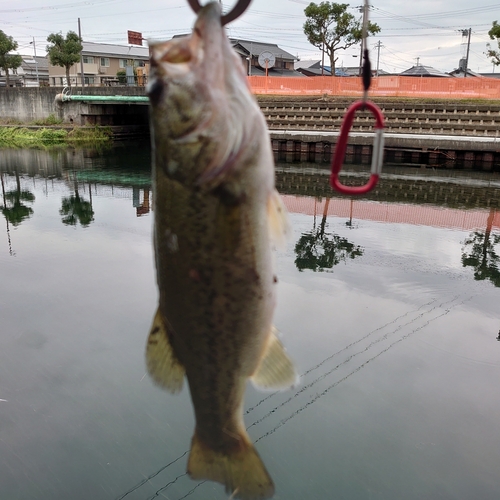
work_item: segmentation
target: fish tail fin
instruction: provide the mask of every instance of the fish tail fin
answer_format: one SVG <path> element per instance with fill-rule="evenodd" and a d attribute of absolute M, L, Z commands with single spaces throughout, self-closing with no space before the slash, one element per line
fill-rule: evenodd
<path fill-rule="evenodd" d="M 274 495 L 274 484 L 255 448 L 251 443 L 246 432 L 242 430 L 238 449 L 230 452 L 221 452 L 213 449 L 204 444 L 196 434 L 193 436 L 188 464 L 188 473 L 192 479 L 202 479 L 214 481 L 224 484 L 227 492 L 233 498 L 239 498 L 245 500 L 259 500 L 269 498 Z"/>

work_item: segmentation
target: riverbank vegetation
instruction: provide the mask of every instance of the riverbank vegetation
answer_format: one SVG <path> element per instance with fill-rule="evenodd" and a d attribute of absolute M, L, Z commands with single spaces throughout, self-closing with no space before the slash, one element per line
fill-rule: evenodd
<path fill-rule="evenodd" d="M 0 147 L 21 148 L 43 148 L 73 146 L 83 146 L 111 144 L 113 137 L 110 127 L 67 127 L 55 126 L 51 123 L 38 125 L 40 126 L 12 126 L 14 125 L 4 126 L 0 125 Z"/>

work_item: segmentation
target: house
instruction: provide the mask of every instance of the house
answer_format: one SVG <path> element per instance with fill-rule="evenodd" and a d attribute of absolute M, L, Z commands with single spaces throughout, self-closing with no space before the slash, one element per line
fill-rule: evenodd
<path fill-rule="evenodd" d="M 83 41 L 82 56 L 84 80 L 85 85 L 95 86 L 124 84 L 145 85 L 149 71 L 149 49 L 146 47 L 89 42 Z M 267 69 L 268 76 L 303 77 L 303 75 L 294 69 L 294 63 L 297 58 L 275 44 L 237 39 L 230 39 L 232 46 L 239 55 L 248 74 L 252 76 L 266 76 L 266 66 L 259 63 L 259 56 L 264 55 L 270 56 L 266 59 L 272 62 Z M 49 80 L 51 86 L 57 86 L 64 85 L 66 78 L 65 68 L 49 64 Z M 76 63 L 70 69 L 71 85 L 81 85 L 82 73 L 80 63 Z M 128 83 L 124 75 L 116 76 L 120 72 L 128 71 Z M 175 38 L 187 35 L 175 35 Z"/>
<path fill-rule="evenodd" d="M 229 38 L 233 48 L 240 57 L 246 72 L 248 76 L 266 76 L 266 66 L 259 63 L 259 56 L 264 55 L 268 56 L 268 61 L 272 60 L 267 69 L 268 76 L 300 77 L 304 76 L 294 69 L 294 62 L 298 59 L 280 47 L 276 44 L 272 44 L 248 40 Z M 173 38 L 188 36 L 187 34 L 173 35 Z"/>
<path fill-rule="evenodd" d="M 48 58 L 45 56 L 38 56 L 34 57 L 29 55 L 22 55 L 22 64 L 16 71 L 24 86 L 49 86 L 49 77 Z"/>
<path fill-rule="evenodd" d="M 463 58 L 459 60 L 459 67 L 451 72 L 449 72 L 449 75 L 455 77 L 461 78 L 466 77 L 479 77 L 483 76 L 479 74 L 474 72 L 467 68 L 466 70 L 466 67 L 467 63 L 465 58 Z"/>
<path fill-rule="evenodd" d="M 465 72 L 462 68 L 458 68 L 448 73 L 450 76 L 454 77 L 461 78 L 465 77 L 465 75 L 468 77 L 482 77 L 483 75 L 474 72 L 469 69 Z"/>
<path fill-rule="evenodd" d="M 442 77 L 449 78 L 450 75 L 442 72 L 432 67 L 428 66 L 420 65 L 416 65 L 400 73 L 400 76 L 425 77 Z"/>
<path fill-rule="evenodd" d="M 500 73 L 490 72 L 492 73 L 489 72 L 485 73 L 481 73 L 480 76 L 488 78 L 491 78 L 500 79 Z"/>
<path fill-rule="evenodd" d="M 296 70 L 309 77 L 314 76 L 331 76 L 331 66 L 324 66 L 322 72 L 321 61 L 301 61 L 295 65 Z M 342 77 L 355 76 L 359 76 L 360 72 L 359 66 L 352 66 L 348 67 L 340 66 L 335 68 L 335 76 Z M 379 76 L 385 75 L 389 74 L 383 70 L 379 70 Z M 372 75 L 376 77 L 376 70 L 372 69 Z"/>
<path fill-rule="evenodd" d="M 82 79 L 82 73 L 81 68 L 83 63 L 84 84 L 89 86 L 116 85 L 120 83 L 132 85 L 145 85 L 149 67 L 149 51 L 147 47 L 88 42 L 83 41 L 82 64 L 78 62 L 70 68 L 71 85 L 81 85 Z M 60 86 L 65 84 L 66 74 L 64 67 L 54 66 L 49 63 L 49 82 L 51 86 Z"/>
<path fill-rule="evenodd" d="M 321 60 L 304 60 L 302 61 L 298 61 L 295 65 L 295 69 L 299 72 L 306 76 L 310 77 L 315 76 L 331 76 L 330 70 L 323 66 L 322 68 Z"/>
<path fill-rule="evenodd" d="M 259 56 L 263 55 L 272 54 L 273 63 L 272 66 L 267 68 L 267 72 L 268 76 L 292 77 L 303 77 L 304 75 L 294 69 L 294 64 L 297 58 L 275 44 L 230 38 L 230 42 L 237 53 L 240 57 L 249 76 L 266 76 L 266 69 L 265 65 L 259 63 Z"/>
<path fill-rule="evenodd" d="M 48 85 L 48 65 L 47 58 L 43 56 L 37 56 L 36 59 L 30 55 L 21 55 L 22 59 L 21 66 L 15 69 L 9 69 L 9 85 L 18 87 L 25 86 L 44 86 Z M 6 76 L 4 70 L 0 70 L 0 86 L 6 86 Z"/>

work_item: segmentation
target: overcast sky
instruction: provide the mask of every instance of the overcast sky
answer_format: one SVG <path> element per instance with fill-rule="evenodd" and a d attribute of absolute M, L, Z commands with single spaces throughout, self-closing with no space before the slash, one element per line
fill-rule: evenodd
<path fill-rule="evenodd" d="M 494 68 L 484 54 L 489 38 L 487 34 L 494 20 L 500 20 L 500 2 L 494 3 L 490 0 L 455 0 L 451 1 L 427 0 L 372 0 L 369 19 L 381 27 L 381 33 L 368 39 L 373 67 L 377 64 L 377 51 L 374 47 L 379 40 L 381 44 L 379 67 L 390 72 L 399 72 L 419 63 L 444 71 L 450 71 L 458 67 L 459 59 L 466 56 L 467 38 L 463 36 L 463 30 L 472 29 L 469 60 L 469 67 L 472 71 L 491 72 Z M 18 53 L 33 54 L 33 37 L 35 41 L 38 56 L 44 54 L 47 36 L 54 32 L 78 31 L 78 17 L 81 21 L 82 38 L 86 41 L 127 44 L 127 30 L 142 32 L 144 38 L 169 39 L 175 34 L 189 32 L 194 21 L 194 14 L 185 0 L 18 0 L 8 2 L 4 0 L 0 4 L 0 29 L 19 43 Z M 308 43 L 303 33 L 304 9 L 310 2 L 303 0 L 253 0 L 245 14 L 228 26 L 229 36 L 237 38 L 274 43 L 302 59 L 321 59 L 320 51 Z M 339 53 L 338 66 L 358 66 L 359 45 Z M 360 0 L 349 4 L 349 11 L 359 17 Z M 228 9 L 235 3 L 223 2 L 224 9 Z"/>

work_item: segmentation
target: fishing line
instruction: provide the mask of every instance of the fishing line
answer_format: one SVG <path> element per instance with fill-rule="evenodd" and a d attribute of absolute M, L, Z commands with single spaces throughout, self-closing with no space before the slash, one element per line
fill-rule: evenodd
<path fill-rule="evenodd" d="M 205 479 L 204 481 L 203 481 L 199 483 L 187 493 L 183 496 L 177 499 L 178 500 L 182 500 L 186 498 L 192 494 L 195 490 L 203 484 L 207 482 Z"/>
<path fill-rule="evenodd" d="M 174 480 L 171 481 L 161 488 L 157 490 L 155 494 L 152 496 L 148 498 L 148 500 L 152 500 L 158 496 L 162 491 L 166 489 L 173 484 L 174 484 L 181 478 L 188 475 L 186 471 L 185 473 L 182 474 L 177 476 Z"/>
<path fill-rule="evenodd" d="M 152 474 L 147 477 L 138 483 L 121 496 L 115 500 L 121 500 L 130 494 L 155 477 L 169 467 L 178 461 L 190 452 L 187 449 L 184 453 Z"/>
<path fill-rule="evenodd" d="M 290 420 L 294 418 L 304 410 L 328 393 L 328 392 L 353 375 L 358 372 L 368 364 L 382 355 L 392 348 L 395 345 L 410 337 L 436 320 L 447 315 L 451 310 L 460 305 L 462 305 L 471 300 L 476 295 L 474 295 L 447 309 L 441 314 L 428 320 L 423 324 L 402 337 L 393 342 L 387 347 L 374 356 L 367 360 L 354 370 L 339 380 L 329 386 L 320 393 L 315 396 L 304 405 L 284 419 L 283 419 L 272 429 L 255 440 L 255 444 L 264 438 L 272 434 Z"/>
<path fill-rule="evenodd" d="M 424 307 L 428 306 L 436 302 L 437 299 L 433 299 L 427 303 L 423 304 L 415 310 L 409 311 L 397 317 L 391 321 L 373 330 L 364 336 L 342 348 L 321 361 L 321 362 L 309 369 L 299 376 L 302 378 L 319 368 L 325 363 L 341 353 L 366 339 L 375 333 L 385 328 L 411 314 L 419 311 Z M 253 406 L 248 408 L 244 415 L 248 414 L 270 398 L 281 392 L 282 391 L 275 391 L 259 401 Z M 415 318 L 414 321 L 419 318 Z"/>
<path fill-rule="evenodd" d="M 251 424 L 248 428 L 256 425 L 303 392 L 308 389 L 359 354 L 366 352 L 375 345 L 407 326 L 422 318 L 433 311 L 444 306 L 449 306 L 440 314 L 427 320 L 421 325 L 394 341 L 381 351 L 370 358 L 346 375 L 329 386 L 320 393 L 317 394 L 305 404 L 280 421 L 277 425 L 256 439 L 254 443 L 256 443 L 275 432 L 289 421 L 294 418 L 311 405 L 324 396 L 338 385 L 346 380 L 396 345 L 417 333 L 438 319 L 445 316 L 455 308 L 468 302 L 478 295 L 474 294 L 462 301 L 452 305 L 460 296 L 454 296 L 451 300 L 445 301 L 420 314 L 408 322 L 387 333 L 380 338 L 370 343 L 365 349 L 354 354 L 338 365 L 313 381 L 299 391 L 293 396 L 283 403 L 276 407 L 263 417 Z M 417 312 L 424 307 L 436 302 L 436 298 L 415 310 L 407 312 L 388 323 L 374 330 L 361 339 L 338 351 L 339 353 L 369 336 L 413 312 Z M 202 481 L 183 496 L 176 500 L 182 500 L 191 495 L 196 489 L 207 481 Z M 338 353 L 336 353 L 304 373 L 309 373 Z M 170 482 L 158 491 L 160 492 L 186 474 L 177 477 L 174 481 Z M 187 451 L 182 456 L 175 460 L 174 462 L 185 456 Z M 155 498 L 156 495 L 149 499 Z"/>
<path fill-rule="evenodd" d="M 250 425 L 247 429 L 259 424 L 278 410 L 293 400 L 298 396 L 315 385 L 319 382 L 327 377 L 332 373 L 349 362 L 358 355 L 365 353 L 375 345 L 385 340 L 391 335 L 395 334 L 403 328 L 410 325 L 436 309 L 440 308 L 455 301 L 460 296 L 456 296 L 449 301 L 447 301 L 435 306 L 429 310 L 420 314 L 415 318 L 406 323 L 399 326 L 394 330 L 373 341 L 364 349 L 352 354 L 343 361 L 308 384 L 302 387 L 292 396 L 280 404 L 269 411 L 263 416 Z M 370 335 L 368 335 L 363 338 L 366 338 Z"/>

